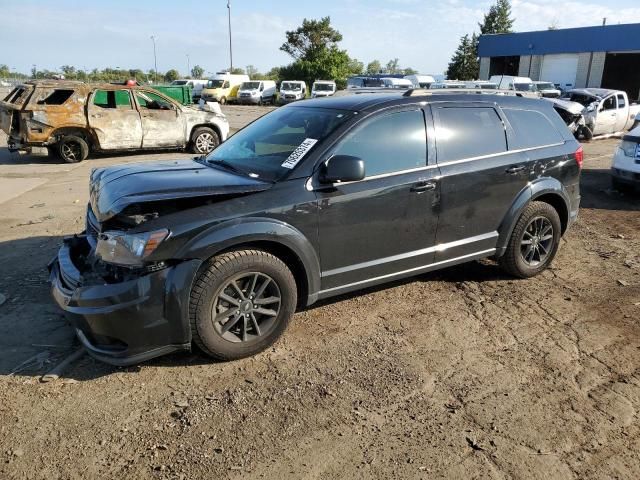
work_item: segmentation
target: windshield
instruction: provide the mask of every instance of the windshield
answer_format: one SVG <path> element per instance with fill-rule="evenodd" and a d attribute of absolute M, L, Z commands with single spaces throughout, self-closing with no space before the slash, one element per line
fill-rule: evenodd
<path fill-rule="evenodd" d="M 207 83 L 207 88 L 221 88 L 223 85 L 225 80 L 219 79 L 216 80 L 209 80 Z"/>
<path fill-rule="evenodd" d="M 301 86 L 299 83 L 283 82 L 282 87 L 281 85 L 281 90 L 294 91 L 299 91 L 301 90 Z"/>
<path fill-rule="evenodd" d="M 537 85 L 536 83 L 536 88 L 539 90 L 556 89 L 555 85 L 551 83 L 538 83 Z"/>
<path fill-rule="evenodd" d="M 532 91 L 530 92 L 536 91 L 536 86 L 532 83 L 514 83 L 514 86 L 515 90 L 520 91 Z"/>
<path fill-rule="evenodd" d="M 567 92 L 560 97 L 562 100 L 566 100 L 579 103 L 585 107 L 587 107 L 592 103 L 598 100 L 597 98 L 589 95 L 578 93 Z"/>
<path fill-rule="evenodd" d="M 240 90 L 249 90 L 258 89 L 260 86 L 260 82 L 244 82 L 241 86 Z"/>
<path fill-rule="evenodd" d="M 317 83 L 313 87 L 315 91 L 332 91 L 333 89 L 333 85 L 329 84 L 325 84 Z"/>
<path fill-rule="evenodd" d="M 185 85 L 189 82 L 186 80 L 173 80 L 175 81 L 171 82 L 171 85 Z"/>
<path fill-rule="evenodd" d="M 235 134 L 209 154 L 206 161 L 212 164 L 220 163 L 220 167 L 235 170 L 242 174 L 268 181 L 277 181 L 293 168 L 307 151 L 316 142 L 309 142 L 313 140 L 320 142 L 351 116 L 351 112 L 332 109 L 301 107 L 278 109 L 260 118 Z M 295 153 L 293 152 L 299 147 L 304 147 Z M 310 146 L 305 149 L 303 143 Z M 286 161 L 289 166 L 282 166 Z"/>

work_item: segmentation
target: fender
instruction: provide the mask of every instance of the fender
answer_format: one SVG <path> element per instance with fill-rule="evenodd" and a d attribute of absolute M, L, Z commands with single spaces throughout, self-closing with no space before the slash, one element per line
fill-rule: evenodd
<path fill-rule="evenodd" d="M 239 245 L 255 242 L 266 241 L 286 247 L 295 254 L 303 266 L 307 284 L 308 296 L 305 303 L 309 305 L 315 301 L 320 287 L 320 263 L 315 249 L 307 237 L 296 228 L 284 222 L 273 219 L 257 217 L 245 217 L 221 223 L 210 228 L 201 233 L 185 245 L 175 254 L 177 258 L 195 258 L 205 260 L 221 252 Z"/>
<path fill-rule="evenodd" d="M 551 177 L 543 177 L 532 181 L 519 193 L 502 221 L 498 230 L 499 235 L 496 247 L 496 258 L 501 257 L 506 250 L 508 242 L 515 226 L 523 211 L 529 203 L 542 196 L 548 194 L 552 194 L 558 196 L 564 203 L 567 212 L 570 212 L 570 198 L 565 188 L 559 180 Z M 568 216 L 562 217 L 562 213 L 559 212 L 563 224 L 567 225 L 569 221 Z"/>

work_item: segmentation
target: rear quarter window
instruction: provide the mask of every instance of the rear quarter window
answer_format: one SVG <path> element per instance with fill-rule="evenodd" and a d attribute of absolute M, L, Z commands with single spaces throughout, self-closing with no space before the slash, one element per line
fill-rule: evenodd
<path fill-rule="evenodd" d="M 502 109 L 505 115 L 514 132 L 515 136 L 514 144 L 511 145 L 512 149 L 525 148 L 532 148 L 563 143 L 564 139 L 561 134 L 545 114 L 537 111 L 516 109 Z"/>
<path fill-rule="evenodd" d="M 37 105 L 62 105 L 74 94 L 74 90 L 70 89 L 55 89 L 52 91 L 45 91 L 41 94 L 39 99 L 37 101 Z"/>
<path fill-rule="evenodd" d="M 506 152 L 507 148 L 505 127 L 494 107 L 441 107 L 434 109 L 436 128 L 436 140 L 438 155 L 438 163 L 454 161 Z"/>

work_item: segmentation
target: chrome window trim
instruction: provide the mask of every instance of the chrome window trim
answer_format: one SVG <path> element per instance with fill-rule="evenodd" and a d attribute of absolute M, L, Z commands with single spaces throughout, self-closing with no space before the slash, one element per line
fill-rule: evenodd
<path fill-rule="evenodd" d="M 497 231 L 494 231 L 478 235 L 455 241 L 436 245 L 422 249 L 364 262 L 350 265 L 329 270 L 321 273 L 321 278 L 327 277 L 352 271 L 406 259 L 430 253 L 439 252 L 452 248 L 493 238 L 497 238 L 499 235 Z"/>
<path fill-rule="evenodd" d="M 321 295 L 334 291 L 352 287 L 399 276 L 426 269 L 427 268 L 435 267 L 458 261 L 483 255 L 489 255 L 496 252 L 496 248 L 492 248 L 486 250 L 480 251 L 454 258 L 405 270 L 368 279 L 343 285 L 319 291 L 318 294 Z"/>
<path fill-rule="evenodd" d="M 470 157 L 462 159 L 443 162 L 436 164 L 439 166 L 445 166 L 468 162 L 471 161 L 486 159 L 487 158 L 500 156 L 517 153 L 521 153 L 538 149 L 551 147 L 562 146 L 566 144 L 566 141 L 556 143 L 518 149 L 508 150 L 504 152 L 501 152 L 474 157 Z"/>

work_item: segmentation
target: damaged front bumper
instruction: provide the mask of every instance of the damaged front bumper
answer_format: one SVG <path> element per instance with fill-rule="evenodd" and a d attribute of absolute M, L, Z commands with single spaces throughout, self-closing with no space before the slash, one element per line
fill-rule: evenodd
<path fill-rule="evenodd" d="M 190 349 L 191 341 L 188 309 L 191 284 L 202 261 L 190 260 L 155 271 L 133 274 L 122 280 L 105 279 L 83 266 L 85 262 L 81 258 L 91 253 L 91 246 L 85 234 L 66 238 L 57 256 L 49 265 L 51 289 L 54 300 L 64 311 L 82 344 L 93 357 L 110 364 L 121 366 L 136 364 L 172 352 Z"/>

